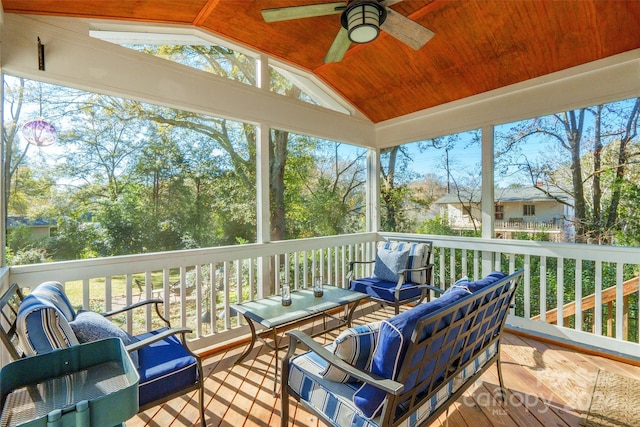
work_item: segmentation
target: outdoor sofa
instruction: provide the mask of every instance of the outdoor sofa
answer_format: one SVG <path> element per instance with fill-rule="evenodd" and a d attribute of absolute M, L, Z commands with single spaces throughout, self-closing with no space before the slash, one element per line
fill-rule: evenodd
<path fill-rule="evenodd" d="M 293 397 L 328 424 L 335 426 L 415 426 L 430 423 L 444 412 L 482 373 L 496 362 L 501 390 L 504 388 L 500 366 L 499 344 L 506 318 L 512 304 L 515 291 L 523 273 L 519 271 L 508 276 L 501 272 L 494 272 L 478 281 L 459 280 L 437 299 L 421 304 L 381 322 L 352 327 L 341 333 L 332 344 L 323 346 L 301 331 L 288 331 L 291 341 L 288 352 L 282 363 L 282 427 L 289 424 L 289 399 Z M 307 352 L 295 355 L 300 343 L 309 348 Z"/>

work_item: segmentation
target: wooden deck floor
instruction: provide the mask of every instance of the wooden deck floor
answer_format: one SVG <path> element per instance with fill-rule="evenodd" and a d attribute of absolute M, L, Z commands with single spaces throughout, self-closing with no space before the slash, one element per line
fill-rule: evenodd
<path fill-rule="evenodd" d="M 597 356 L 578 353 L 562 347 L 507 333 L 504 337 L 501 349 L 502 367 L 507 394 L 505 404 L 494 399 L 498 381 L 496 368 L 492 367 L 449 409 L 448 422 L 450 427 L 513 426 L 579 426 L 587 412 L 598 369 L 604 370 L 640 380 L 640 368 Z M 274 352 L 263 345 L 256 345 L 251 355 L 241 364 L 234 367 L 233 362 L 243 350 L 243 346 L 218 353 L 204 359 L 206 394 L 206 421 L 208 427 L 278 426 L 280 422 L 280 398 L 272 396 Z M 127 422 L 127 427 L 152 426 L 199 426 L 197 400 L 192 395 L 178 398 L 140 414 Z M 292 403 L 289 416 L 295 417 L 295 426 L 321 426 L 316 417 Z M 444 414 L 431 427 L 446 426 L 446 418 Z M 330 340 L 336 336 L 334 332 L 318 339 Z M 355 323 L 374 320 L 370 316 Z"/>

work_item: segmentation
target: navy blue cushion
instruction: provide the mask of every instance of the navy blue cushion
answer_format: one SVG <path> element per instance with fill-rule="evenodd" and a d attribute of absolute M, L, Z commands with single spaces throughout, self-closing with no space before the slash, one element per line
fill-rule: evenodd
<path fill-rule="evenodd" d="M 172 336 L 138 350 L 139 367 L 138 371 L 140 375 L 139 390 L 139 405 L 141 406 L 185 388 L 196 383 L 198 378 L 197 360 L 190 355 L 176 336 Z M 139 341 L 162 331 L 163 329 L 135 336 Z"/>
<path fill-rule="evenodd" d="M 508 275 L 499 271 L 494 271 L 488 275 L 483 278 L 476 281 L 470 282 L 466 285 L 471 292 L 475 292 L 504 278 Z"/>
<path fill-rule="evenodd" d="M 469 294 L 466 290 L 458 288 L 428 303 L 420 304 L 413 308 L 382 322 L 380 329 L 377 346 L 374 353 L 370 372 L 390 379 L 396 379 L 400 367 L 399 363 L 404 359 L 404 355 L 410 339 L 418 320 L 424 316 L 434 312 L 454 303 Z M 356 391 L 353 398 L 354 403 L 367 419 L 376 417 L 382 409 L 386 395 L 384 391 L 369 384 L 363 384 L 361 388 Z"/>
<path fill-rule="evenodd" d="M 386 281 L 372 277 L 351 280 L 350 290 L 365 293 L 375 298 L 391 302 L 395 302 L 395 291 L 397 284 L 397 282 Z M 421 295 L 422 290 L 411 283 L 406 283 L 401 286 L 400 297 L 399 301 L 403 301 L 413 299 Z"/>

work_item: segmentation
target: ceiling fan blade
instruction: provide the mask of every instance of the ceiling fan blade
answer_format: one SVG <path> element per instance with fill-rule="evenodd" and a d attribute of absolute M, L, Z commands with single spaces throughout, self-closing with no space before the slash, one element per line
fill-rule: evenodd
<path fill-rule="evenodd" d="M 333 42 L 324 59 L 324 63 L 337 62 L 341 61 L 349 47 L 351 43 L 349 39 L 347 30 L 341 26 L 340 29 Z"/>
<path fill-rule="evenodd" d="M 419 50 L 423 46 L 435 35 L 435 33 L 401 14 L 396 12 L 389 8 L 387 8 L 387 16 L 385 22 L 379 27 L 384 31 L 395 38 L 409 46 L 415 50 Z"/>
<path fill-rule="evenodd" d="M 320 16 L 322 16 L 341 13 L 348 3 L 345 2 L 336 2 L 332 3 L 318 4 L 267 9 L 262 10 L 261 12 L 265 22 L 273 22 Z"/>

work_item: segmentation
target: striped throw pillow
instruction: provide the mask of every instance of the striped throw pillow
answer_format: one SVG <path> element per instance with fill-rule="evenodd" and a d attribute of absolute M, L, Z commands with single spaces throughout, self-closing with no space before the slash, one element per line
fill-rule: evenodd
<path fill-rule="evenodd" d="M 329 347 L 329 348 L 335 355 L 349 364 L 359 369 L 368 369 L 370 365 L 374 350 L 381 322 L 376 322 L 350 328 L 342 332 Z M 328 364 L 321 376 L 331 381 L 344 383 L 356 381 L 353 377 L 332 365 Z"/>

